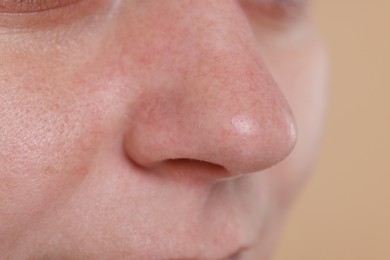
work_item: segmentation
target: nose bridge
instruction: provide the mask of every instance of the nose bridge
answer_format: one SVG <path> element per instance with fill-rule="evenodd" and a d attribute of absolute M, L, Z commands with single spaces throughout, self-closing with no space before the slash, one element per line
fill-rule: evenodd
<path fill-rule="evenodd" d="M 204 1 L 202 5 L 197 10 L 190 19 L 197 21 L 192 23 L 192 27 L 189 34 L 193 38 L 189 41 L 193 43 L 193 48 L 197 49 L 197 62 L 207 66 L 202 68 L 214 65 L 216 62 L 222 71 L 234 67 L 237 69 L 240 62 L 246 59 L 250 59 L 255 62 L 253 58 L 254 50 L 254 39 L 252 35 L 250 27 L 241 10 L 234 1 L 224 1 L 224 5 L 216 5 L 216 1 Z"/>
<path fill-rule="evenodd" d="M 256 121 L 261 120 L 263 124 L 272 119 L 282 121 L 287 117 L 291 116 L 288 105 L 275 81 L 255 49 L 255 41 L 245 20 L 228 15 L 221 14 L 212 19 L 206 19 L 207 27 L 197 34 L 197 48 L 195 60 L 191 67 L 183 84 L 186 88 L 186 95 L 191 97 L 191 100 L 196 100 L 193 107 L 201 110 L 206 109 L 210 111 L 209 115 L 221 116 L 218 112 L 232 119 L 242 117 L 241 122 L 252 118 Z M 250 125 L 260 125 L 254 123 Z"/>
<path fill-rule="evenodd" d="M 232 110 L 236 109 L 242 110 L 251 106 L 265 104 L 265 101 L 272 103 L 285 103 L 284 99 L 272 77 L 256 51 L 255 46 L 255 41 L 248 23 L 241 11 L 234 1 L 225 1 L 226 5 L 224 8 L 211 7 L 216 1 L 204 1 L 202 8 L 199 8 L 201 13 L 194 17 L 197 21 L 191 29 L 191 35 L 192 39 L 187 42 L 191 42 L 192 58 L 192 62 L 187 64 L 187 72 L 182 85 L 186 87 L 186 94 L 193 96 L 199 95 L 201 100 L 207 104 L 219 101 L 222 108 L 227 102 Z M 258 103 L 260 96 L 262 101 Z"/>

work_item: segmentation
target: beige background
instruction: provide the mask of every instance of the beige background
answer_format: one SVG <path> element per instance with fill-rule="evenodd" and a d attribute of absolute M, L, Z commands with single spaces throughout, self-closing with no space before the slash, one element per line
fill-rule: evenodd
<path fill-rule="evenodd" d="M 390 260 L 390 104 L 390 0 L 314 0 L 314 6 L 317 19 L 328 46 L 331 58 L 332 74 L 330 100 L 330 108 L 322 151 L 316 171 L 297 203 L 288 222 L 276 260 Z"/>

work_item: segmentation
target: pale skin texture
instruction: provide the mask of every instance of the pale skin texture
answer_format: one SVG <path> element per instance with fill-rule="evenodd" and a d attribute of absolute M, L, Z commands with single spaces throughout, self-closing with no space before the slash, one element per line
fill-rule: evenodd
<path fill-rule="evenodd" d="M 11 8 L 13 0 L 0 0 L 0 255 L 8 259 L 269 259 L 276 245 L 287 211 L 310 171 L 320 138 L 325 104 L 326 55 L 311 18 L 307 3 L 296 8 L 283 1 L 257 0 L 98 0 L 46 1 L 45 5 Z M 267 8 L 267 3 L 275 4 L 275 8 Z"/>

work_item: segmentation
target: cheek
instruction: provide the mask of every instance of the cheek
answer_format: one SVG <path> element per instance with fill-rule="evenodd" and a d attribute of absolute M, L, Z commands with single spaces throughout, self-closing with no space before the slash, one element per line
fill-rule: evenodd
<path fill-rule="evenodd" d="M 99 117 L 95 108 L 87 103 L 81 104 L 64 95 L 60 96 L 52 96 L 38 92 L 34 93 L 28 90 L 30 86 L 21 83 L 17 85 L 8 84 L 0 87 L 7 90 L 0 95 L 1 112 L 0 117 L 0 189 L 1 193 L 0 200 L 0 215 L 2 219 L 0 226 L 0 234 L 12 234 L 16 237 L 20 235 L 18 231 L 34 228 L 31 223 L 37 224 L 41 222 L 47 210 L 52 208 L 75 189 L 82 178 L 84 178 L 90 164 L 91 153 L 95 153 L 96 148 L 90 144 L 95 144 L 100 134 Z"/>
<path fill-rule="evenodd" d="M 293 200 L 294 196 L 302 187 L 312 167 L 317 155 L 319 143 L 321 138 L 326 106 L 328 68 L 326 52 L 322 43 L 314 32 L 312 36 L 307 38 L 305 44 L 299 44 L 300 48 L 287 51 L 273 51 L 274 55 L 268 59 L 272 72 L 287 100 L 294 114 L 298 129 L 298 140 L 295 148 L 288 158 L 274 168 L 269 170 L 276 173 L 270 175 L 272 185 L 275 189 L 276 197 L 288 204 Z"/>
<path fill-rule="evenodd" d="M 12 234 L 15 239 L 21 235 L 17 232 L 35 228 L 52 211 L 56 209 L 75 193 L 79 186 L 87 176 L 94 164 L 93 160 L 107 138 L 110 128 L 114 128 L 116 121 L 110 116 L 118 114 L 111 112 L 119 110 L 112 104 L 118 104 L 118 100 L 112 101 L 113 91 L 106 88 L 116 88 L 108 84 L 105 89 L 95 82 L 109 82 L 108 76 L 100 77 L 95 76 L 102 74 L 90 75 L 95 84 L 80 78 L 87 78 L 86 73 L 93 63 L 88 60 L 95 58 L 100 41 L 86 37 L 79 38 L 77 51 L 67 42 L 58 44 L 56 48 L 43 47 L 31 39 L 21 42 L 17 52 L 8 45 L 0 41 L 0 60 L 13 60 L 13 66 L 0 63 L 0 214 L 0 234 Z M 45 43 L 47 38 L 38 38 Z M 12 241 L 13 237 L 9 237 L 8 241 Z"/>

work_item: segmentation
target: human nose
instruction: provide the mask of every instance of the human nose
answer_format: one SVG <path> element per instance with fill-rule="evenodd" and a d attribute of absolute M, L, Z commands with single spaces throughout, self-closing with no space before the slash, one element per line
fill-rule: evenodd
<path fill-rule="evenodd" d="M 159 65 L 155 72 L 155 81 L 168 77 L 169 85 L 146 90 L 141 94 L 130 125 L 126 134 L 125 146 L 127 154 L 135 163 L 145 168 L 154 168 L 175 162 L 187 163 L 189 167 L 196 164 L 219 166 L 213 176 L 237 176 L 242 174 L 256 172 L 272 166 L 286 157 L 295 145 L 296 137 L 296 129 L 293 117 L 287 102 L 255 47 L 255 41 L 251 33 L 250 27 L 243 14 L 232 1 L 224 1 L 223 8 L 214 3 L 222 1 L 195 1 L 190 10 L 186 10 L 186 19 L 196 10 L 198 11 L 192 22 L 178 21 L 167 22 L 164 26 L 172 32 L 177 30 L 180 37 L 171 37 L 169 44 L 173 46 L 181 46 L 175 51 L 168 51 L 155 61 Z M 179 30 L 185 30 L 186 34 L 179 34 Z M 226 175 L 219 174 L 222 168 Z"/>

